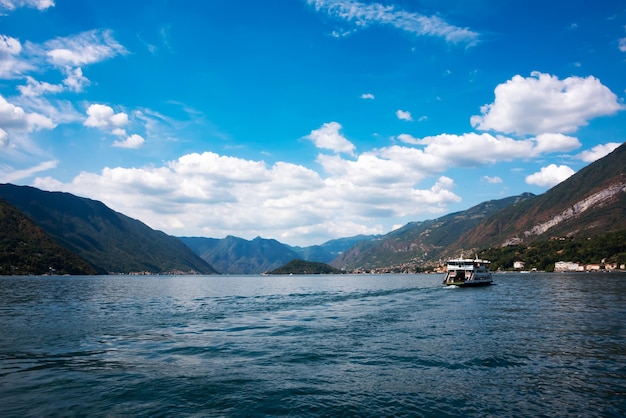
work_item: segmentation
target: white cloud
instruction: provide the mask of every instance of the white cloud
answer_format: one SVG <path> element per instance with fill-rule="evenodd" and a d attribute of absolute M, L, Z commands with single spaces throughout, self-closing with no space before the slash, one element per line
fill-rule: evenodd
<path fill-rule="evenodd" d="M 374 100 L 375 98 L 375 96 L 373 94 L 369 93 L 365 93 L 361 95 L 362 100 L 363 99 L 367 99 Z"/>
<path fill-rule="evenodd" d="M 64 90 L 62 85 L 52 84 L 45 82 L 41 82 L 36 80 L 30 76 L 26 76 L 27 85 L 16 86 L 17 88 L 23 96 L 30 96 L 28 97 L 40 96 L 47 93 L 58 93 Z"/>
<path fill-rule="evenodd" d="M 322 154 L 318 155 L 317 161 L 323 168 L 325 172 L 334 178 L 345 178 L 350 179 L 350 183 L 362 186 L 373 185 L 383 187 L 390 184 L 411 184 L 418 181 L 424 177 L 423 173 L 415 166 L 411 167 L 408 161 L 404 161 L 397 159 L 398 155 L 385 154 L 383 152 L 378 154 L 370 153 L 365 153 L 359 156 L 355 161 L 342 159 L 339 155 L 331 156 Z"/>
<path fill-rule="evenodd" d="M 626 52 L 626 38 L 621 38 L 619 41 L 619 47 L 620 51 L 625 52 Z"/>
<path fill-rule="evenodd" d="M 23 95 L 12 98 L 14 103 L 33 113 L 37 113 L 43 115 L 51 120 L 55 126 L 59 124 L 74 123 L 82 123 L 84 120 L 84 114 L 80 112 L 74 107 L 73 103 L 68 100 L 50 99 L 44 96 L 32 95 Z M 54 90 L 56 85 L 51 85 Z M 29 86 L 19 86 L 27 88 Z"/>
<path fill-rule="evenodd" d="M 51 158 L 43 152 L 32 142 L 30 137 L 32 133 L 45 129 L 54 129 L 57 125 L 52 119 L 39 113 L 25 110 L 24 108 L 8 101 L 0 94 L 0 162 L 11 165 L 18 163 L 23 164 L 24 160 L 30 158 L 35 157 L 38 161 L 42 158 Z"/>
<path fill-rule="evenodd" d="M 424 152 L 436 159 L 441 164 L 448 164 L 452 160 L 458 166 L 474 167 L 486 164 L 492 164 L 498 161 L 511 160 L 530 155 L 533 151 L 533 143 L 529 141 L 517 141 L 508 137 L 494 136 L 486 133 L 478 134 L 473 132 L 462 135 L 443 134 L 423 139 L 424 143 L 428 144 Z"/>
<path fill-rule="evenodd" d="M 85 126 L 103 129 L 118 129 L 128 124 L 128 116 L 125 112 L 114 113 L 114 110 L 110 106 L 99 104 L 91 104 L 87 110 L 88 117 L 84 123 Z M 122 131 L 117 131 L 119 135 Z"/>
<path fill-rule="evenodd" d="M 145 140 L 143 137 L 137 134 L 132 134 L 123 141 L 119 140 L 114 141 L 113 146 L 118 147 L 135 149 L 139 148 L 144 144 Z"/>
<path fill-rule="evenodd" d="M 22 107 L 16 106 L 8 102 L 5 98 L 0 95 L 0 126 L 6 131 L 12 129 L 20 130 L 30 132 L 42 129 L 52 129 L 56 126 L 52 121 L 52 120 L 43 115 L 36 113 L 30 113 L 25 111 Z"/>
<path fill-rule="evenodd" d="M 58 160 L 52 160 L 48 161 L 45 161 L 33 167 L 25 169 L 19 169 L 17 170 L 10 166 L 0 167 L 0 183 L 13 183 L 23 179 L 31 177 L 38 173 L 56 168 L 58 164 Z"/>
<path fill-rule="evenodd" d="M 577 155 L 577 158 L 587 163 L 591 163 L 607 155 L 617 148 L 621 145 L 621 143 L 609 142 L 611 143 L 597 145 L 590 150 L 586 150 Z"/>
<path fill-rule="evenodd" d="M 397 136 L 397 139 L 404 143 L 418 145 L 423 143 L 424 142 L 420 139 L 413 137 L 412 135 L 403 133 Z"/>
<path fill-rule="evenodd" d="M 127 53 L 126 49 L 114 39 L 110 30 L 93 30 L 67 37 L 61 37 L 48 41 L 43 45 L 47 56 L 51 63 L 61 68 L 70 67 L 77 67 L 89 64 L 100 62 L 118 55 Z"/>
<path fill-rule="evenodd" d="M 483 176 L 483 179 L 487 182 L 493 184 L 499 184 L 503 182 L 503 180 L 498 176 L 491 177 L 489 176 Z"/>
<path fill-rule="evenodd" d="M 30 76 L 26 76 L 27 85 L 16 86 L 22 96 L 35 97 L 50 93 L 55 94 L 68 90 L 76 92 L 81 92 L 85 86 L 90 84 L 89 80 L 83 76 L 81 68 L 77 67 L 78 68 L 67 68 L 66 71 L 67 77 L 63 80 L 63 84 L 53 84 L 36 80 Z"/>
<path fill-rule="evenodd" d="M 304 138 L 314 141 L 313 142 L 317 148 L 328 149 L 338 153 L 346 153 L 353 156 L 356 147 L 340 133 L 342 126 L 336 122 L 331 122 L 329 123 L 325 123 L 318 129 L 311 131 L 311 133 Z"/>
<path fill-rule="evenodd" d="M 71 91 L 75 92 L 79 92 L 83 91 L 84 87 L 89 86 L 90 82 L 87 78 L 83 76 L 83 73 L 81 67 L 71 68 L 67 67 L 65 71 L 67 77 L 63 80 L 63 84 Z"/>
<path fill-rule="evenodd" d="M 54 0 L 0 0 L 0 10 L 4 9 L 11 11 L 21 7 L 28 7 L 35 8 L 39 10 L 44 10 L 55 5 Z"/>
<path fill-rule="evenodd" d="M 381 149 L 380 155 L 397 160 L 411 159 L 411 165 L 426 173 L 442 172 L 448 169 L 452 160 L 457 167 L 477 167 L 502 161 L 531 158 L 557 152 L 567 152 L 580 147 L 579 139 L 559 134 L 546 134 L 531 138 L 520 140 L 500 135 L 496 136 L 486 133 L 468 133 L 460 135 L 443 134 L 421 138 L 416 138 L 408 134 L 400 134 L 396 138 L 406 144 L 421 146 L 426 146 L 423 150 L 411 147 L 401 146 L 394 146 Z"/>
<path fill-rule="evenodd" d="M 554 164 L 550 164 L 549 166 L 541 168 L 540 171 L 526 177 L 525 182 L 530 185 L 534 185 L 542 187 L 551 187 L 557 185 L 571 176 L 575 173 L 574 170 L 567 166 L 563 165 L 558 166 Z"/>
<path fill-rule="evenodd" d="M 18 39 L 5 35 L 0 34 L 0 79 L 10 79 L 18 77 L 28 70 L 32 69 L 32 66 L 24 60 L 19 57 L 22 51 L 22 45 Z"/>
<path fill-rule="evenodd" d="M 398 119 L 408 121 L 412 121 L 413 119 L 411 113 L 408 111 L 400 110 L 400 109 L 396 111 L 396 115 Z"/>
<path fill-rule="evenodd" d="M 567 152 L 579 148 L 581 145 L 580 141 L 576 138 L 558 133 L 547 133 L 538 135 L 531 140 L 535 143 L 534 148 L 534 155 L 558 152 Z"/>
<path fill-rule="evenodd" d="M 114 136 L 115 135 L 119 137 L 123 137 L 127 135 L 126 130 L 122 128 L 115 128 L 111 130 L 111 132 Z"/>
<path fill-rule="evenodd" d="M 133 149 L 140 148 L 145 142 L 144 137 L 138 134 L 134 134 L 128 135 L 125 127 L 130 124 L 128 114 L 124 112 L 115 113 L 111 106 L 100 104 L 91 104 L 87 110 L 88 117 L 84 120 L 83 125 L 89 127 L 98 128 L 120 138 L 113 142 L 114 147 Z M 134 112 L 135 117 L 141 119 L 143 116 L 142 112 Z"/>
<path fill-rule="evenodd" d="M 316 10 L 324 12 L 330 16 L 352 23 L 358 27 L 363 28 L 373 25 L 388 25 L 397 29 L 419 36 L 429 36 L 440 37 L 451 43 L 464 43 L 473 46 L 478 40 L 479 34 L 467 28 L 457 27 L 436 16 L 427 16 L 402 10 L 397 10 L 394 6 L 377 3 L 363 3 L 353 0 L 307 0 L 308 4 L 313 6 Z"/>
<path fill-rule="evenodd" d="M 616 96 L 596 78 L 591 76 L 584 78 L 573 76 L 560 81 L 556 76 L 534 72 L 527 78 L 517 75 L 505 83 L 497 86 L 495 90 L 495 102 L 481 107 L 481 116 L 472 116 L 471 121 L 472 126 L 481 130 L 492 130 L 506 133 L 527 134 L 538 134 L 554 132 L 561 133 L 570 133 L 587 124 L 589 120 L 601 116 L 611 115 L 625 108 L 618 101 Z"/>

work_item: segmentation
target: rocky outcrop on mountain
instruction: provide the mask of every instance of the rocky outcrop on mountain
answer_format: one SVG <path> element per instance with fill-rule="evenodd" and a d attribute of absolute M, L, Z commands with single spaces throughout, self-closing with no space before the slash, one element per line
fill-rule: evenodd
<path fill-rule="evenodd" d="M 602 190 L 584 198 L 565 210 L 561 213 L 549 219 L 545 222 L 536 225 L 528 231 L 522 233 L 527 237 L 535 235 L 541 235 L 545 233 L 550 229 L 560 224 L 581 216 L 585 212 L 589 210 L 597 210 L 602 206 L 611 202 L 617 194 L 626 192 L 626 183 L 621 183 L 616 185 L 612 185 Z"/>

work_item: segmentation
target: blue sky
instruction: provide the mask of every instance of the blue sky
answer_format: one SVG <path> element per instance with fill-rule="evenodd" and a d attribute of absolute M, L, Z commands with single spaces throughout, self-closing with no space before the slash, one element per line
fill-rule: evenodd
<path fill-rule="evenodd" d="M 616 1 L 395 0 L 274 0 L 270 2 L 229 0 L 191 1 L 0 0 L 0 182 L 26 185 L 93 198 L 156 229 L 178 236 L 273 238 L 292 245 L 309 245 L 356 234 L 386 233 L 410 221 L 431 219 L 487 201 L 528 192 L 542 193 L 626 141 L 626 2 Z"/>

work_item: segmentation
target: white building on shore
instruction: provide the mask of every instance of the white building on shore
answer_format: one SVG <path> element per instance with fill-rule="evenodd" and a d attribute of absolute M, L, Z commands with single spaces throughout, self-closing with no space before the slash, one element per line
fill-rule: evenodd
<path fill-rule="evenodd" d="M 555 263 L 555 265 L 554 272 L 571 272 L 584 271 L 584 266 L 581 266 L 579 263 L 566 261 L 559 261 Z"/>

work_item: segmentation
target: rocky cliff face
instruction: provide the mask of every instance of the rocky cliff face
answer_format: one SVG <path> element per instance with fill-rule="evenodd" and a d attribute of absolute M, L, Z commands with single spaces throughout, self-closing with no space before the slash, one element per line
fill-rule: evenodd
<path fill-rule="evenodd" d="M 626 183 L 620 183 L 615 185 L 611 185 L 602 190 L 584 198 L 562 212 L 546 221 L 536 225 L 529 230 L 523 232 L 524 236 L 529 237 L 544 234 L 553 227 L 581 216 L 585 212 L 592 210 L 597 210 L 615 200 L 617 194 L 626 193 Z"/>

